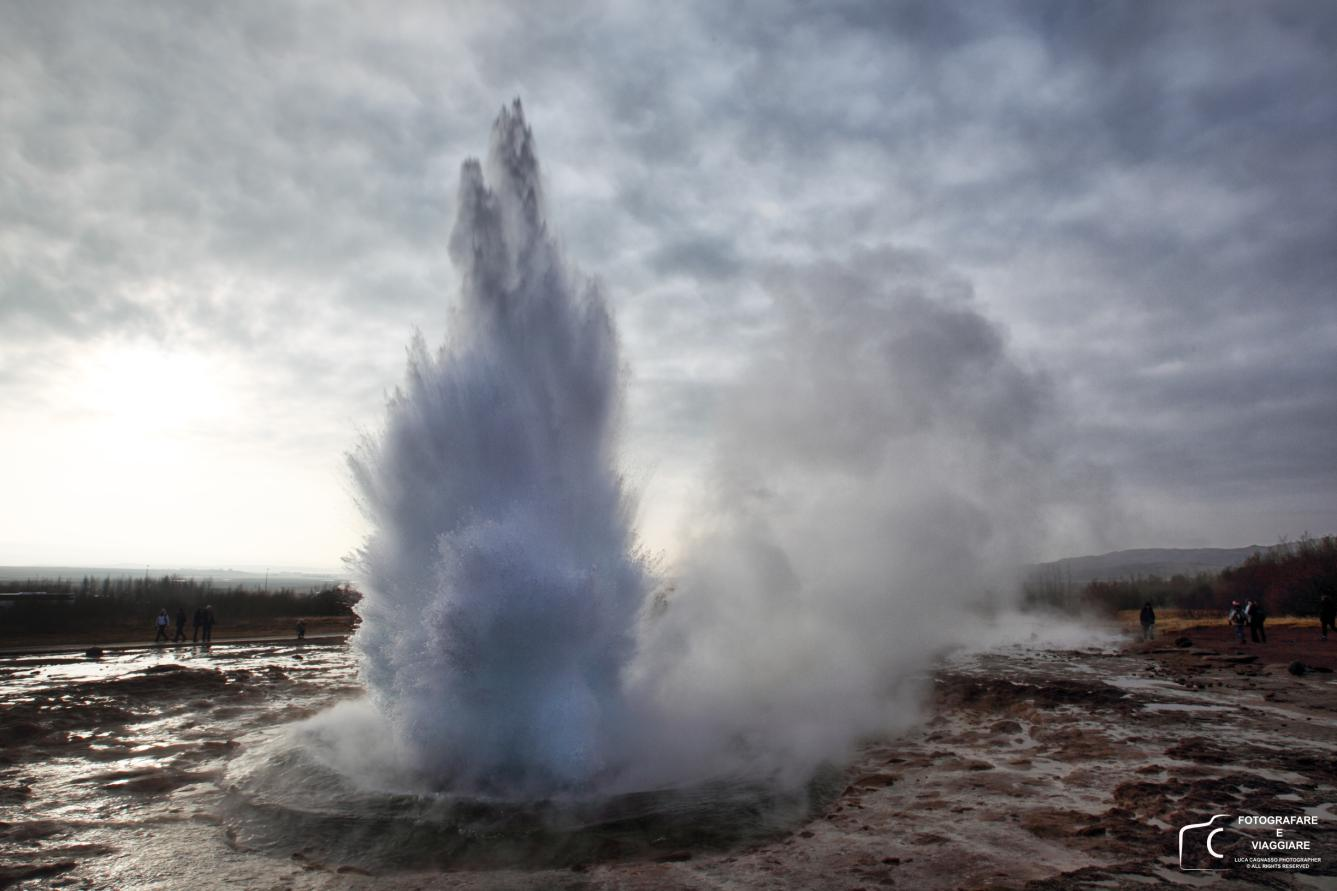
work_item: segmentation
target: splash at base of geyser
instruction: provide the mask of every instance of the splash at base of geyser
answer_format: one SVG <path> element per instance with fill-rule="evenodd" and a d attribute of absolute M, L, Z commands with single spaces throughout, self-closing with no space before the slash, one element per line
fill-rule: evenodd
<path fill-rule="evenodd" d="M 379 720 L 366 700 L 346 703 L 236 758 L 229 770 L 229 790 L 224 815 L 233 845 L 286 858 L 294 851 L 313 861 L 353 864 L 372 870 L 416 869 L 566 868 L 597 862 L 659 858 L 683 850 L 719 850 L 772 838 L 805 822 L 843 789 L 841 770 L 831 767 L 819 769 L 808 783 L 795 787 L 739 778 L 635 792 L 568 791 L 545 798 L 528 799 L 488 797 L 474 793 L 386 788 L 387 777 L 345 772 L 358 756 L 380 747 L 384 739 L 375 735 Z M 358 728 L 369 737 L 350 736 L 350 728 Z"/>
<path fill-rule="evenodd" d="M 369 698 L 332 709 L 238 760 L 230 772 L 233 830 L 249 848 L 327 850 L 371 865 L 549 865 L 625 856 L 676 846 L 714 846 L 767 835 L 807 818 L 816 802 L 836 793 L 837 771 L 778 784 L 697 764 L 666 779 L 654 764 L 666 728 L 623 692 L 652 580 L 631 531 L 633 507 L 615 466 L 622 382 L 616 335 L 601 292 L 567 270 L 547 228 L 532 136 L 517 100 L 495 123 L 487 162 L 465 161 L 450 252 L 462 279 L 461 297 L 451 309 L 448 340 L 434 357 L 416 337 L 404 387 L 390 402 L 384 432 L 364 439 L 350 461 L 362 507 L 374 530 L 355 560 L 367 595 L 359 609 L 363 622 L 353 641 Z"/>

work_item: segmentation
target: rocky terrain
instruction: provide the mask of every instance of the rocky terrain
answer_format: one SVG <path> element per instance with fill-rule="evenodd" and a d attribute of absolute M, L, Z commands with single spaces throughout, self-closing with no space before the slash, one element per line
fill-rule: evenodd
<path fill-rule="evenodd" d="M 372 862 L 347 846 L 294 843 L 291 836 L 243 821 L 229 807 L 241 753 L 271 743 L 278 727 L 359 692 L 345 646 L 272 646 L 143 651 L 95 662 L 69 657 L 26 657 L 0 662 L 0 888 L 544 888 L 598 889 L 799 888 L 1029 889 L 1199 887 L 1337 888 L 1337 684 L 1333 656 L 1312 629 L 1278 629 L 1269 645 L 1236 646 L 1224 627 L 1189 630 L 1182 639 L 1057 651 L 1021 646 L 946 658 L 926 685 L 925 720 L 913 733 L 863 744 L 831 789 L 814 800 L 810 811 L 761 839 L 684 845 L 680 837 L 609 838 L 519 870 L 445 863 L 407 868 Z M 1266 815 L 1314 818 L 1288 838 L 1309 842 L 1309 869 L 1251 869 L 1241 863 L 1255 841 L 1277 833 L 1220 820 L 1211 858 L 1200 835 L 1188 835 L 1184 864 L 1213 872 L 1180 870 L 1179 829 L 1215 816 Z"/>

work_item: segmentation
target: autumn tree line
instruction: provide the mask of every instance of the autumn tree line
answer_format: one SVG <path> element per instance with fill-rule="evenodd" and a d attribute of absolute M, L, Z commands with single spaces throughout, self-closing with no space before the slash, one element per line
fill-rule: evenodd
<path fill-rule="evenodd" d="M 1151 575 L 1118 580 L 1093 581 L 1076 588 L 1051 578 L 1031 578 L 1024 587 L 1025 599 L 1031 604 L 1070 608 L 1090 608 L 1110 612 L 1137 609 L 1149 601 L 1157 608 L 1174 608 L 1205 613 L 1226 612 L 1231 601 L 1261 600 L 1272 615 L 1316 615 L 1321 597 L 1327 594 L 1337 599 L 1337 535 L 1318 538 L 1306 537 L 1255 553 L 1241 564 L 1216 574 L 1176 575 L 1165 577 Z"/>
<path fill-rule="evenodd" d="M 197 607 L 211 606 L 219 621 L 224 623 L 303 616 L 309 617 L 350 615 L 361 594 L 349 586 L 329 584 L 302 590 L 290 587 L 265 589 L 244 585 L 218 585 L 211 579 L 182 578 L 178 576 L 98 578 L 87 576 L 80 578 L 0 580 L 0 595 L 22 592 L 42 592 L 47 597 L 0 598 L 0 630 L 8 634 L 95 630 L 111 627 L 149 627 L 158 611 L 165 608 L 174 619 L 179 608 L 192 617 Z"/>

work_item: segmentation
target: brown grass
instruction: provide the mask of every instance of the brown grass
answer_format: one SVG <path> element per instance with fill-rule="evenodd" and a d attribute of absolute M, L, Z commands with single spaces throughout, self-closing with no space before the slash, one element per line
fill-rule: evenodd
<path fill-rule="evenodd" d="M 350 633 L 356 625 L 356 618 L 351 616 L 326 616 L 304 617 L 295 616 L 277 618 L 246 620 L 233 623 L 217 623 L 213 630 L 213 642 L 220 643 L 230 640 L 257 637 L 296 637 L 295 625 L 299 618 L 305 620 L 307 636 Z M 151 621 L 131 626 L 111 626 L 93 631 L 81 632 L 26 634 L 0 633 L 0 648 L 135 643 L 152 643 L 157 631 Z M 168 628 L 169 638 L 175 634 L 174 621 Z M 185 631 L 189 642 L 192 628 L 188 622 Z"/>
<path fill-rule="evenodd" d="M 1226 610 L 1188 610 L 1167 608 L 1156 610 L 1156 634 L 1161 635 L 1175 633 L 1197 627 L 1219 625 L 1223 627 L 1228 626 Z M 1270 616 L 1266 619 L 1266 627 L 1307 627 L 1316 623 L 1316 619 L 1312 617 L 1288 615 Z M 1124 610 L 1117 613 L 1119 625 L 1134 632 L 1140 628 L 1140 610 Z"/>

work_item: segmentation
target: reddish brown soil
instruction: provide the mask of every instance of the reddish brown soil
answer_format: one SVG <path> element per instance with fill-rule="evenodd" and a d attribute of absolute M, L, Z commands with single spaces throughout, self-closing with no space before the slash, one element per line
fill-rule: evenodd
<path fill-rule="evenodd" d="M 1246 627 L 1245 643 L 1239 645 L 1232 626 L 1225 623 L 1192 627 L 1176 633 L 1165 635 L 1152 642 L 1138 645 L 1135 649 L 1141 652 L 1161 649 L 1180 637 L 1189 637 L 1193 646 L 1214 649 L 1222 653 L 1257 655 L 1259 663 L 1287 665 L 1296 660 L 1310 666 L 1337 670 L 1337 634 L 1330 635 L 1327 641 L 1321 640 L 1319 626 L 1317 620 L 1310 626 L 1285 625 L 1265 628 L 1267 643 L 1253 643 Z"/>

